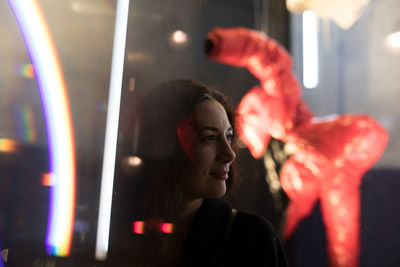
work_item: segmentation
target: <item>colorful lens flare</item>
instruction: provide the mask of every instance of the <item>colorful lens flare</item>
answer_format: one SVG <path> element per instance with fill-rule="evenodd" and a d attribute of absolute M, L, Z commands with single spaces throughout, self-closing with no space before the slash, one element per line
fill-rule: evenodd
<path fill-rule="evenodd" d="M 144 221 L 137 221 L 133 222 L 133 232 L 136 234 L 144 234 Z"/>
<path fill-rule="evenodd" d="M 21 122 L 21 128 L 19 132 L 21 138 L 25 141 L 32 144 L 36 142 L 37 138 L 37 133 L 35 125 L 34 114 L 34 112 L 31 106 L 25 105 L 23 106 L 17 110 L 17 120 Z"/>
<path fill-rule="evenodd" d="M 20 70 L 21 75 L 27 78 L 35 78 L 34 69 L 32 64 L 22 64 Z"/>
<path fill-rule="evenodd" d="M 0 152 L 8 153 L 17 151 L 16 150 L 17 144 L 14 140 L 4 138 L 0 138 Z"/>
<path fill-rule="evenodd" d="M 163 233 L 170 234 L 174 232 L 173 229 L 174 231 L 174 225 L 171 223 L 161 223 L 160 226 L 160 231 Z"/>
<path fill-rule="evenodd" d="M 46 174 L 42 174 L 42 185 L 45 186 L 53 186 L 54 184 L 54 182 L 52 178 L 52 174 L 50 173 L 44 173 Z"/>
<path fill-rule="evenodd" d="M 64 78 L 62 72 L 58 58 L 47 24 L 36 0 L 9 0 L 8 2 L 14 14 L 25 42 L 35 73 L 41 97 L 45 118 L 48 141 L 50 171 L 54 185 L 50 189 L 50 199 L 46 245 L 47 253 L 57 256 L 67 256 L 70 251 L 73 227 L 75 199 L 75 156 L 72 123 Z"/>

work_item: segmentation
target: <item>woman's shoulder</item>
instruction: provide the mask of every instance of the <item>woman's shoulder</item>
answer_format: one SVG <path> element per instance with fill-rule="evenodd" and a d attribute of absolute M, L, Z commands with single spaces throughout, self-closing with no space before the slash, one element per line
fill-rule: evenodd
<path fill-rule="evenodd" d="M 192 226 L 186 241 L 184 254 L 187 262 L 198 262 L 198 264 L 187 264 L 187 266 L 210 266 L 199 262 L 213 262 L 215 258 L 219 258 L 219 255 L 223 255 L 223 261 L 226 266 L 277 266 L 282 267 L 287 266 L 282 246 L 278 235 L 269 221 L 263 217 L 254 213 L 242 211 L 237 211 L 234 219 L 232 216 L 232 208 L 229 203 L 221 199 L 205 199 L 194 219 Z"/>
<path fill-rule="evenodd" d="M 245 211 L 237 210 L 232 226 L 234 230 L 245 232 L 247 233 L 252 232 L 256 232 L 259 234 L 265 233 L 264 234 L 273 236 L 277 236 L 276 231 L 270 222 L 264 217 L 256 213 Z M 206 199 L 203 204 L 199 213 L 204 213 L 209 216 L 214 214 L 220 218 L 228 218 L 234 210 L 228 202 L 222 199 Z"/>
<path fill-rule="evenodd" d="M 237 213 L 235 220 L 235 224 L 246 229 L 253 231 L 258 231 L 256 232 L 262 231 L 271 234 L 276 234 L 276 230 L 275 229 L 269 221 L 264 217 L 258 214 L 250 212 L 244 211 L 240 211 L 240 209 Z"/>
<path fill-rule="evenodd" d="M 237 211 L 235 219 L 232 226 L 232 234 L 236 235 L 243 241 L 249 240 L 247 242 L 259 241 L 260 243 L 269 244 L 273 246 L 280 245 L 280 241 L 279 236 L 276 230 L 269 221 L 265 218 L 255 213 L 248 212 L 242 211 Z"/>
<path fill-rule="evenodd" d="M 231 232 L 228 243 L 228 250 L 231 258 L 235 255 L 242 255 L 241 257 L 243 266 L 287 266 L 287 262 L 284 250 L 278 234 L 270 222 L 265 218 L 257 214 L 249 212 L 238 211 L 232 226 Z"/>

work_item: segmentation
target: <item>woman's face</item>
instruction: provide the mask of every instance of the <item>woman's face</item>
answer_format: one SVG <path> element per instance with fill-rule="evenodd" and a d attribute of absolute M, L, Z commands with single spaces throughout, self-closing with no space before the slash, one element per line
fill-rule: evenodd
<path fill-rule="evenodd" d="M 187 199 L 214 198 L 223 196 L 226 191 L 226 183 L 230 166 L 232 162 L 235 158 L 235 154 L 231 147 L 231 141 L 233 137 L 233 130 L 223 106 L 218 102 L 214 100 L 206 100 L 197 105 L 192 119 L 184 120 L 186 127 L 181 127 L 181 129 L 191 129 L 180 132 L 180 140 L 185 151 L 192 160 L 192 164 L 187 172 L 185 172 L 184 183 L 184 194 Z M 182 138 L 182 133 L 190 134 L 190 137 Z"/>

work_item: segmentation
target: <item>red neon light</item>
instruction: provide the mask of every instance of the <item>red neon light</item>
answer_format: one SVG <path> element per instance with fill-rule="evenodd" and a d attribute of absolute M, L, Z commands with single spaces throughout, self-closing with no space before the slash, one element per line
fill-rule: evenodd
<path fill-rule="evenodd" d="M 160 231 L 163 233 L 169 234 L 173 233 L 173 224 L 171 223 L 161 223 L 160 226 Z"/>
<path fill-rule="evenodd" d="M 137 221 L 133 222 L 133 233 L 138 234 L 144 234 L 144 227 L 145 223 L 142 221 Z"/>

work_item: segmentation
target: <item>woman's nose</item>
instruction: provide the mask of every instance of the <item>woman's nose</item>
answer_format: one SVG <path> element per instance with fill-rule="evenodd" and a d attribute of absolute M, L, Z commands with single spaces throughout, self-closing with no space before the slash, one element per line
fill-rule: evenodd
<path fill-rule="evenodd" d="M 226 140 L 225 139 L 222 143 L 221 141 L 220 147 L 219 145 L 218 158 L 219 160 L 225 163 L 230 163 L 235 159 L 236 155 L 232 148 L 230 143 Z"/>

